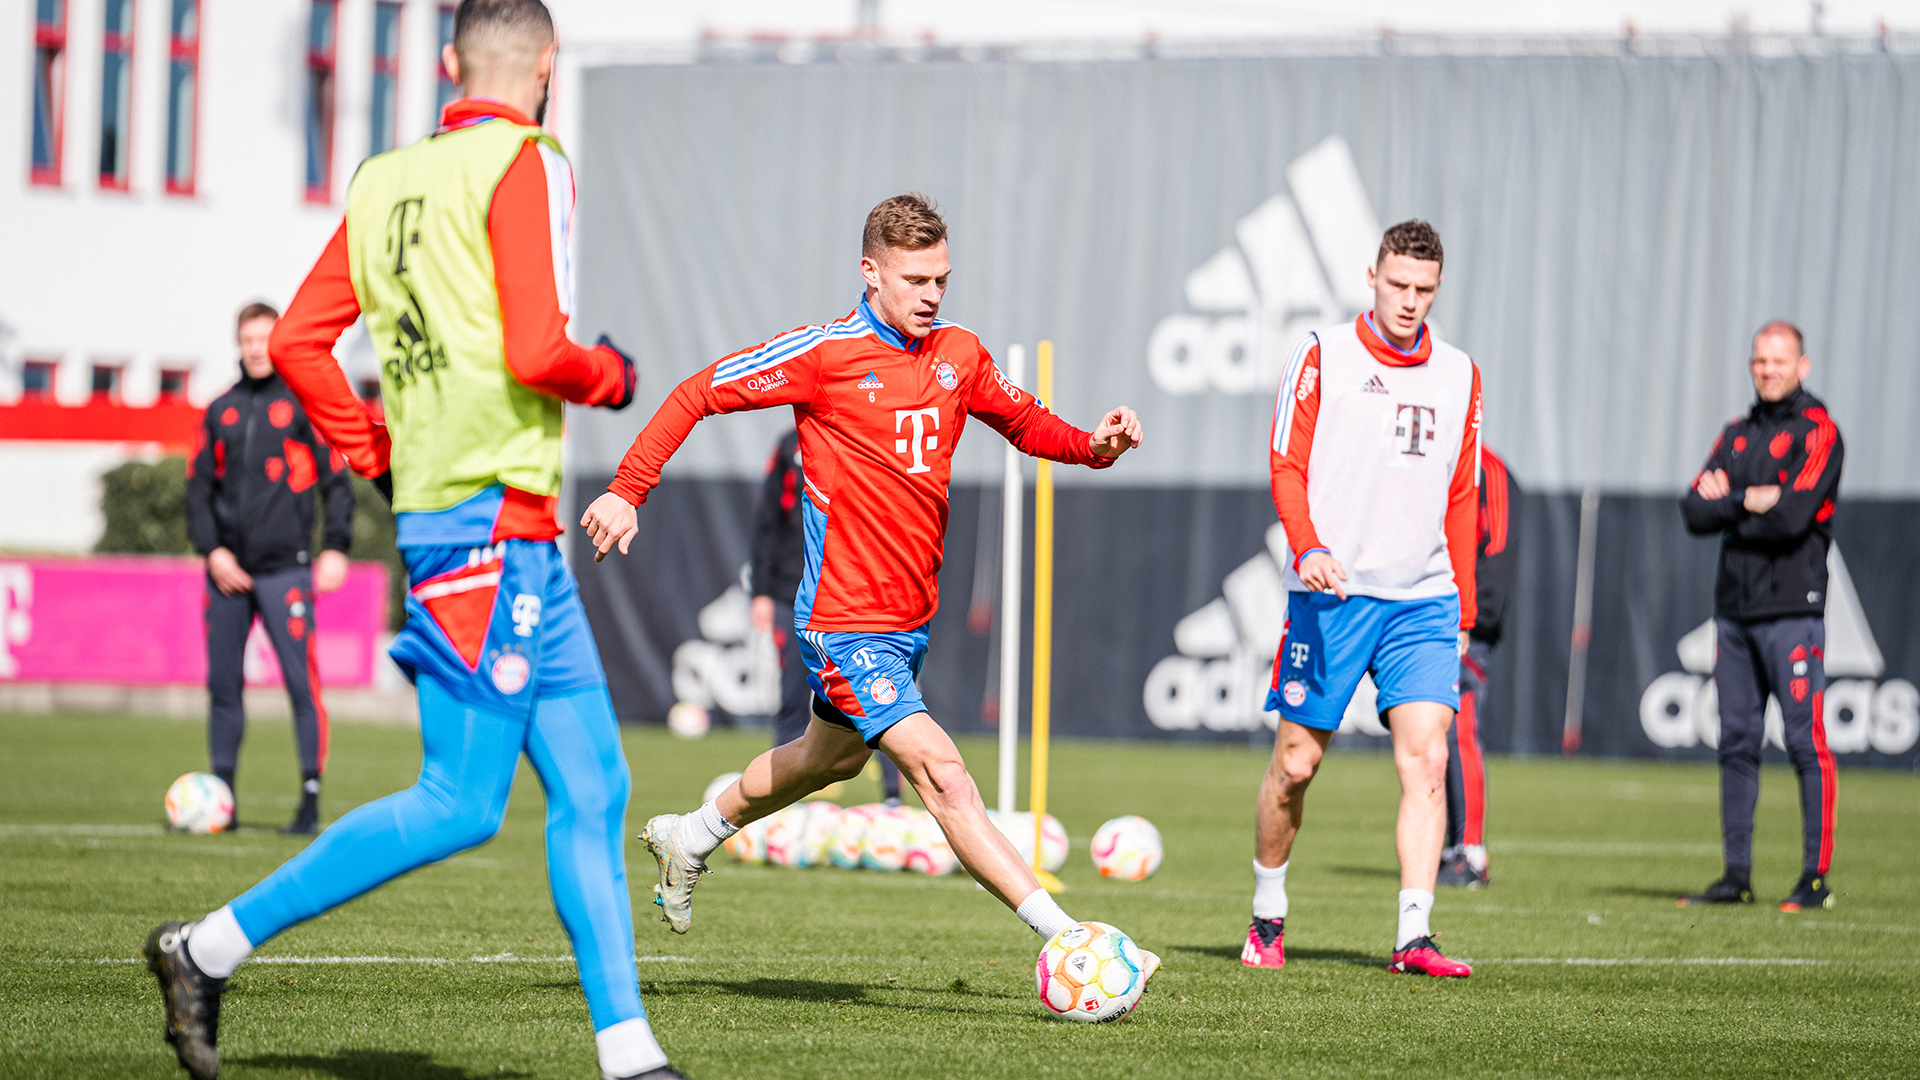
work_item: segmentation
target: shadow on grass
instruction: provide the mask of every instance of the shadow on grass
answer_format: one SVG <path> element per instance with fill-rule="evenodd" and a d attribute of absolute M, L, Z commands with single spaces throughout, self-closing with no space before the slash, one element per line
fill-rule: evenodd
<path fill-rule="evenodd" d="M 1385 966 L 1385 962 L 1380 956 L 1350 950 L 1303 948 L 1290 946 L 1285 950 L 1289 961 L 1314 961 L 1340 963 L 1368 966 Z M 1235 945 L 1172 945 L 1170 951 L 1187 953 L 1237 961 L 1241 957 L 1242 947 Z"/>
<path fill-rule="evenodd" d="M 1338 865 L 1327 868 L 1334 873 L 1350 876 L 1377 878 L 1399 878 L 1400 872 L 1398 868 L 1359 866 L 1353 865 Z"/>
<path fill-rule="evenodd" d="M 796 979 L 759 978 L 746 980 L 647 980 L 642 987 L 648 996 L 668 996 L 716 991 L 732 996 L 772 1001 L 805 1002 L 832 1005 L 846 1005 L 923 1012 L 928 1011 L 962 1013 L 972 1011 L 963 1008 L 915 1002 L 892 1001 L 872 996 L 874 990 L 909 991 L 947 995 L 960 999 L 1006 1000 L 1021 996 L 980 988 L 957 978 L 953 983 L 934 987 L 900 984 L 881 985 Z"/>
<path fill-rule="evenodd" d="M 225 1064 L 329 1076 L 344 1080 L 480 1080 L 481 1076 L 517 1078 L 532 1075 L 521 1071 L 490 1071 L 484 1074 L 470 1072 L 460 1067 L 438 1063 L 428 1054 L 420 1052 L 358 1049 L 341 1051 L 328 1055 L 293 1055 L 279 1054 L 230 1059 Z"/>
<path fill-rule="evenodd" d="M 1691 891 L 1691 887 L 1679 887 L 1663 889 L 1641 886 L 1621 885 L 1617 886 L 1596 887 L 1592 891 L 1597 895 L 1609 895 L 1625 897 L 1657 899 L 1671 903 L 1675 903 L 1679 897 Z"/>

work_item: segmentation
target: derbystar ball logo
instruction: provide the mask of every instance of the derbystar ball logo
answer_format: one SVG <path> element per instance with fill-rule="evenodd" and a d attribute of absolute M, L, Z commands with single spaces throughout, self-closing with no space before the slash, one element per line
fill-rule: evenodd
<path fill-rule="evenodd" d="M 1186 275 L 1184 296 L 1192 312 L 1168 315 L 1157 324 L 1147 341 L 1147 364 L 1154 383 L 1169 394 L 1188 395 L 1211 391 L 1231 395 L 1270 393 L 1277 387 L 1293 344 L 1315 327 L 1354 317 L 1373 304 L 1365 273 L 1376 253 L 1382 230 L 1347 144 L 1338 135 L 1329 137 L 1294 160 L 1287 169 L 1287 188 L 1262 203 L 1235 225 L 1234 241 Z"/>
<path fill-rule="evenodd" d="M 751 377 L 745 380 L 746 387 L 753 391 L 763 393 L 788 384 L 783 368 L 776 368 L 773 372 Z"/>

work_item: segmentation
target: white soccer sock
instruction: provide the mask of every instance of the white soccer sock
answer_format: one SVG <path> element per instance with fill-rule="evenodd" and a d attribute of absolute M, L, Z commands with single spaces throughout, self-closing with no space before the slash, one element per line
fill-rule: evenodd
<path fill-rule="evenodd" d="M 1463 851 L 1470 865 L 1477 872 L 1484 872 L 1488 865 L 1487 850 L 1485 844 L 1470 844 L 1463 847 Z"/>
<path fill-rule="evenodd" d="M 1418 938 L 1430 936 L 1429 918 L 1434 902 L 1434 895 L 1430 890 L 1404 889 L 1399 892 L 1399 906 L 1398 929 L 1395 947 L 1396 951 L 1403 948 L 1410 942 Z"/>
<path fill-rule="evenodd" d="M 1264 919 L 1285 919 L 1289 908 L 1289 902 L 1285 884 L 1288 862 L 1284 862 L 1277 867 L 1264 867 L 1256 859 L 1253 863 L 1255 886 L 1253 902 L 1253 917 Z"/>
<path fill-rule="evenodd" d="M 618 1080 L 667 1065 L 669 1060 L 652 1033 L 648 1020 L 643 1017 L 618 1022 L 596 1033 L 599 1060 L 604 1080 Z"/>
<path fill-rule="evenodd" d="M 194 964 L 208 977 L 226 979 L 250 954 L 254 947 L 240 927 L 229 906 L 218 909 L 190 927 L 187 936 L 187 950 Z"/>
<path fill-rule="evenodd" d="M 709 800 L 696 811 L 683 816 L 677 826 L 675 834 L 682 848 L 690 855 L 702 861 L 729 838 L 739 831 L 739 827 L 729 822 L 718 810 L 715 800 Z"/>
<path fill-rule="evenodd" d="M 1045 940 L 1050 940 L 1061 931 L 1076 924 L 1076 920 L 1067 915 L 1045 889 L 1037 889 L 1022 901 L 1016 912 L 1020 918 Z"/>

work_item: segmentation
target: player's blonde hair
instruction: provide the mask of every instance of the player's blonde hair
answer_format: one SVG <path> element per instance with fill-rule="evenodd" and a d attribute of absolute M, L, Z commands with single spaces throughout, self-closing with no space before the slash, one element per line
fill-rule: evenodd
<path fill-rule="evenodd" d="M 863 240 L 863 256 L 877 260 L 889 249 L 916 251 L 931 247 L 947 239 L 947 226 L 936 205 L 930 198 L 917 192 L 910 192 L 881 201 L 869 214 L 866 221 Z"/>

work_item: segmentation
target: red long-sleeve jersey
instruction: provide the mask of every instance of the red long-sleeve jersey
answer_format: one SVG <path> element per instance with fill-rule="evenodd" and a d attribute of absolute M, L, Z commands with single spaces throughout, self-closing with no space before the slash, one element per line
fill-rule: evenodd
<path fill-rule="evenodd" d="M 608 490 L 638 505 L 660 481 L 662 467 L 700 419 L 714 414 L 784 406 L 794 408 L 804 466 L 806 565 L 795 605 L 797 625 L 806 630 L 880 632 L 914 629 L 935 614 L 947 519 L 951 455 L 969 415 L 977 415 L 1026 454 L 1099 469 L 1112 463 L 1092 452 L 1090 434 L 1067 423 L 1005 378 L 972 331 L 938 320 L 928 337 L 914 341 L 881 321 L 864 300 L 848 317 L 830 325 L 802 327 L 725 358 L 678 385 L 633 443 Z"/>
<path fill-rule="evenodd" d="M 507 368 L 523 385 L 577 404 L 600 405 L 616 401 L 624 390 L 624 364 L 611 348 L 579 346 L 566 335 L 570 304 L 566 237 L 574 200 L 572 173 L 557 153 L 544 158 L 539 144 L 527 143 L 494 189 L 487 215 Z M 363 476 L 377 476 L 389 469 L 390 444 L 385 427 L 354 394 L 332 353 L 336 341 L 361 313 L 349 266 L 347 223 L 344 219 L 274 330 L 269 347 L 277 370 L 302 403 L 313 425 Z M 502 519 L 502 531 L 496 537 L 552 538 L 558 531 L 552 520 L 554 499 L 510 492 L 508 502 L 519 509 Z M 463 97 L 444 108 L 440 135 L 495 118 L 530 127 L 534 122 L 499 102 Z M 527 501 L 542 504 L 527 512 Z"/>

